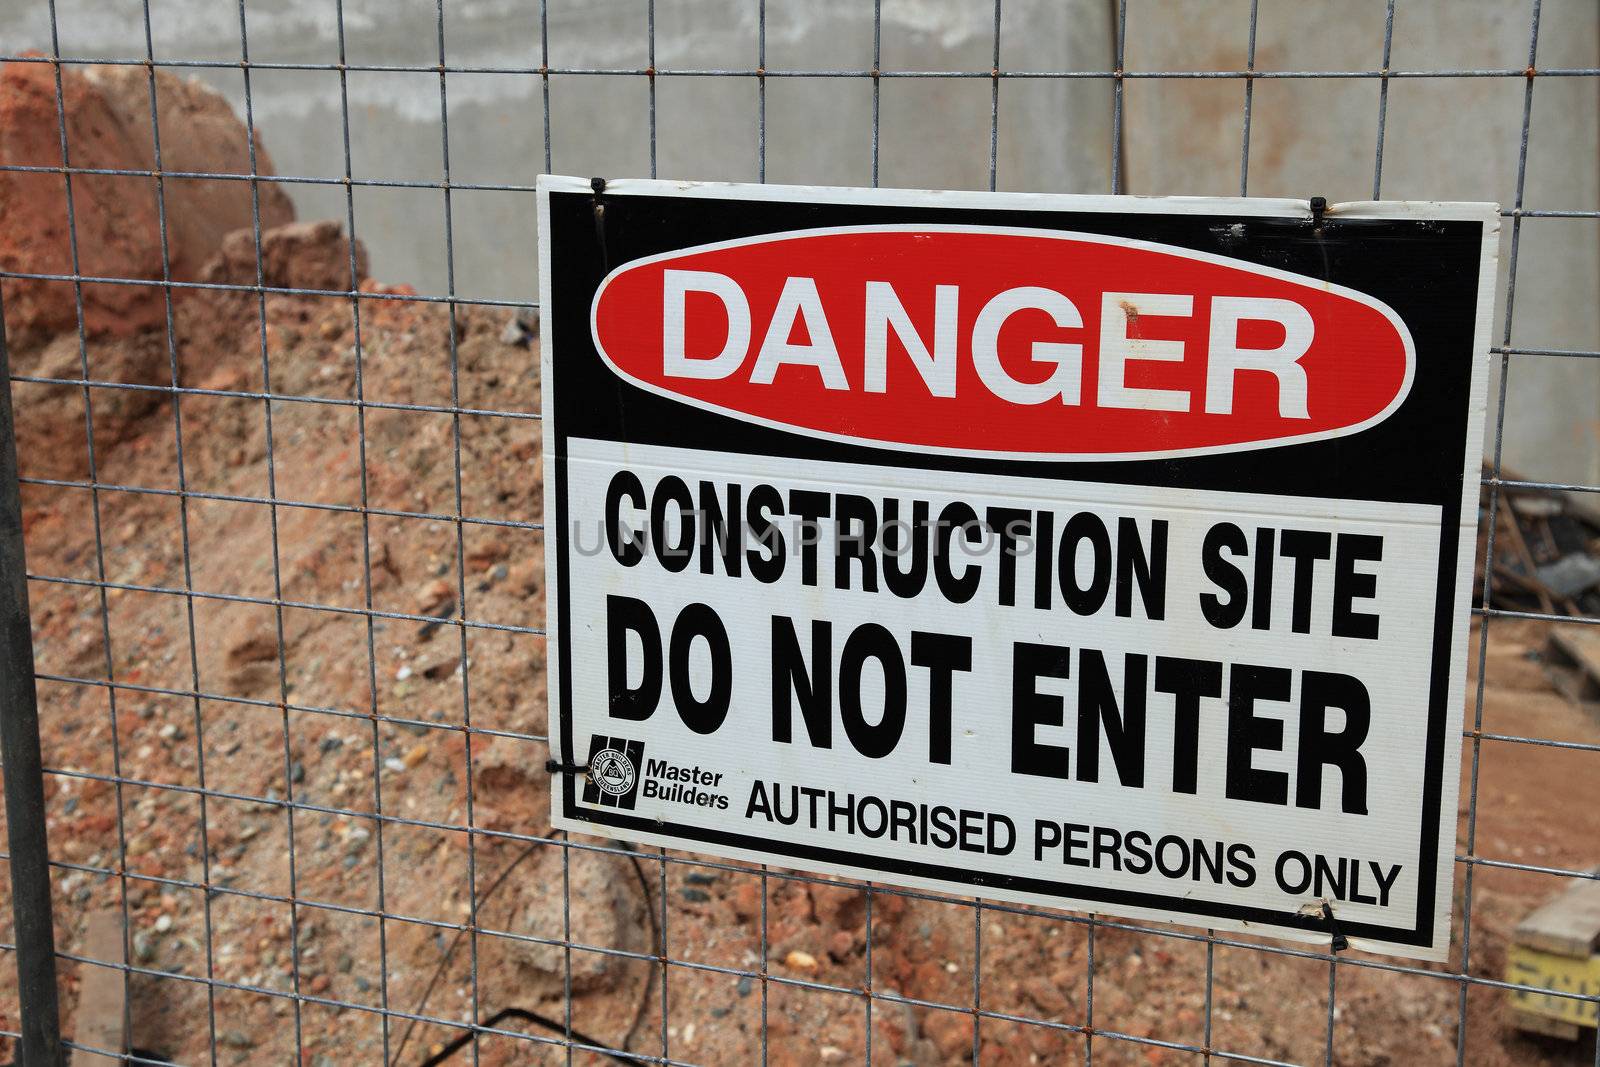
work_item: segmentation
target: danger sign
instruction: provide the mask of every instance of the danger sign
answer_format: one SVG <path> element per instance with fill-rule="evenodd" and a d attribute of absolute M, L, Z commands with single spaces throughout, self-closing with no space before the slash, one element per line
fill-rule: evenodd
<path fill-rule="evenodd" d="M 546 523 L 555 825 L 564 829 L 939 890 L 1325 942 L 1336 931 L 1362 947 L 1439 960 L 1449 945 L 1460 727 L 1497 223 L 1492 205 L 1356 204 L 1313 213 L 1305 202 L 903 192 L 542 177 L 540 184 Z"/>

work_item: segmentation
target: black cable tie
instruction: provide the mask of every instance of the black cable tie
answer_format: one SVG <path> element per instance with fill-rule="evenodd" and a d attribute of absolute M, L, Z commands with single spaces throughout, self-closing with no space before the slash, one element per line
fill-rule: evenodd
<path fill-rule="evenodd" d="M 1322 231 L 1327 207 L 1327 201 L 1325 197 L 1320 195 L 1311 197 L 1309 202 L 1313 232 L 1320 235 Z"/>
<path fill-rule="evenodd" d="M 593 194 L 593 214 L 596 238 L 600 249 L 603 269 L 609 272 L 609 257 L 606 244 L 605 223 L 605 205 L 601 199 L 607 184 L 606 179 L 597 176 L 590 179 L 590 183 Z"/>
<path fill-rule="evenodd" d="M 1328 931 L 1331 936 L 1330 951 L 1336 954 L 1349 948 L 1349 940 L 1340 929 L 1330 904 L 1324 900 L 1322 907 L 1322 914 L 1327 923 Z"/>
<path fill-rule="evenodd" d="M 591 769 L 588 763 L 579 764 L 575 763 L 571 764 L 561 762 L 552 758 L 547 760 L 545 767 L 546 772 L 550 774 L 566 773 L 571 774 L 586 774 Z"/>

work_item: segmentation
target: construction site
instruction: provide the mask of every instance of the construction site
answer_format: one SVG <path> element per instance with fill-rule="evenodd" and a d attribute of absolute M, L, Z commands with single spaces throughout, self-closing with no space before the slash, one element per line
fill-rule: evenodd
<path fill-rule="evenodd" d="M 515 300 L 459 301 L 368 249 L 339 188 L 316 188 L 312 215 L 275 179 L 281 135 L 183 70 L 60 62 L 34 51 L 0 69 L 0 286 L 13 403 L 43 766 L 62 1035 L 139 1063 L 358 1063 L 1050 1064 L 1065 1063 L 1593 1064 L 1600 977 L 1600 630 L 1600 505 L 1579 444 L 1563 473 L 1540 467 L 1538 443 L 1484 464 L 1465 703 L 1454 711 L 1462 748 L 1451 959 L 1420 964 L 1357 951 L 862 883 L 552 831 L 546 621 L 540 316 Z M 0 966 L 0 1032 L 22 1030 L 16 972 Z M 2 906 L 0 942 L 15 943 L 11 909 Z M 72 1063 L 114 1062 L 78 1049 Z"/>

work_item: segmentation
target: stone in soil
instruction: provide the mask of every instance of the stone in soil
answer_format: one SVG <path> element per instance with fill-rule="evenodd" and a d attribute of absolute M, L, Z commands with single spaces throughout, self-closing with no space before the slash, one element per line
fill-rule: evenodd
<path fill-rule="evenodd" d="M 651 925 L 642 889 L 628 860 L 621 856 L 573 851 L 567 876 L 571 939 L 574 944 L 636 952 L 647 950 Z M 563 929 L 563 881 L 559 848 L 543 848 L 520 884 L 522 903 L 514 930 L 541 937 L 561 938 Z M 611 987 L 623 972 L 625 960 L 605 953 L 573 951 L 570 958 L 574 993 L 583 993 Z M 522 942 L 506 942 L 506 950 L 518 966 L 548 977 L 564 976 L 568 958 L 564 946 Z"/>

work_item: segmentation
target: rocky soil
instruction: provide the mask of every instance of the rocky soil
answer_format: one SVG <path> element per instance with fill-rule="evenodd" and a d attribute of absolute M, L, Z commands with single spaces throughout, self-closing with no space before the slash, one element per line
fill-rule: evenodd
<path fill-rule="evenodd" d="M 540 422 L 508 415 L 453 415 L 442 407 L 529 414 L 539 411 L 537 339 L 502 311 L 425 303 L 372 281 L 336 222 L 299 223 L 271 183 L 259 185 L 263 276 L 272 287 L 348 290 L 353 260 L 363 299 L 175 289 L 170 308 L 160 286 L 85 286 L 83 343 L 71 284 L 7 280 L 3 293 L 13 373 L 13 387 L 25 477 L 23 505 L 31 573 L 32 612 L 40 682 L 59 947 L 77 953 L 92 912 L 127 908 L 134 975 L 130 983 L 135 1044 L 179 1062 L 267 1062 L 420 1064 L 455 1032 L 362 1008 L 462 1021 L 516 1008 L 554 1018 L 610 1046 L 701 1064 L 864 1062 L 916 1064 L 1076 1062 L 1090 1051 L 1088 1038 L 1047 1024 L 1088 1025 L 1100 1030 L 1198 1046 L 1206 1040 L 1208 968 L 1213 1047 L 1282 1061 L 1322 1062 L 1327 964 L 1088 923 L 1083 916 L 928 899 L 710 862 L 674 862 L 560 845 L 549 834 L 543 637 L 514 630 L 459 627 L 452 617 L 537 630 L 545 614 L 541 532 L 540 469 Z M 1600 836 L 1600 781 L 1589 753 L 1486 741 L 1480 775 L 1479 854 L 1560 868 L 1593 865 Z M 1455 1063 L 1457 985 L 1435 978 L 1341 965 L 1333 1039 L 1340 1064 Z M 252 286 L 257 269 L 250 182 L 167 182 L 170 275 Z M 152 178 L 76 179 L 75 209 L 83 271 L 113 277 L 163 277 Z M 64 72 L 73 164 L 149 169 L 149 87 L 144 70 Z M 1549 691 L 1537 669 L 1538 628 L 1496 623 L 1490 642 L 1486 730 L 1598 742 L 1600 726 Z M 244 128 L 205 90 L 161 74 L 156 84 L 168 168 L 249 173 Z M 0 172 L 0 259 L 9 271 L 69 272 L 61 175 Z M 54 74 L 48 65 L 10 64 L 0 71 L 0 159 L 56 166 Z M 1474 883 L 1472 973 L 1500 977 L 1510 928 L 1559 885 L 1547 877 L 1480 869 Z M 1504 1027 L 1501 992 L 1473 987 L 1467 1062 L 1492 1065 L 1592 1063 L 1593 1047 L 1524 1037 Z M 1100 1035 L 1091 1040 L 1095 1063 L 1201 1063 L 1200 1056 Z M 478 1063 L 565 1063 L 562 1048 L 488 1035 Z M 83 963 L 64 963 L 61 994 L 71 1034 Z M 0 1027 L 16 1027 L 14 974 L 0 967 Z M 547 1040 L 553 1031 L 512 1017 L 496 1025 Z M 87 367 L 90 379 L 155 389 L 71 386 Z M 759 979 L 769 974 L 823 984 L 832 992 Z M 643 959 L 664 938 L 674 967 Z M 1048 1025 L 974 1017 L 971 1006 Z M 477 897 L 478 930 L 456 941 Z M 173 382 L 208 392 L 174 397 Z"/>

